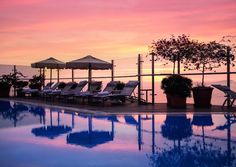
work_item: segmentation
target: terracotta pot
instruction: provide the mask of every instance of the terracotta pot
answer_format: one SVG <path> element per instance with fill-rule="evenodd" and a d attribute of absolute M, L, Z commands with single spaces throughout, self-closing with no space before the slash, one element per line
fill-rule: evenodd
<path fill-rule="evenodd" d="M 194 106 L 198 108 L 207 108 L 211 107 L 211 101 L 213 88 L 211 87 L 196 87 L 192 89 L 194 101 Z"/>
<path fill-rule="evenodd" d="M 0 97 L 9 97 L 11 86 L 9 85 L 3 85 L 5 86 L 1 85 L 0 86 Z"/>
<path fill-rule="evenodd" d="M 166 94 L 167 104 L 167 106 L 171 106 L 171 95 L 170 94 Z"/>
<path fill-rule="evenodd" d="M 171 94 L 167 95 L 167 99 L 169 99 L 169 105 L 168 105 L 168 101 L 167 103 L 168 107 L 169 106 L 173 108 L 186 108 L 186 97 L 182 97 L 178 95 L 169 95 Z"/>

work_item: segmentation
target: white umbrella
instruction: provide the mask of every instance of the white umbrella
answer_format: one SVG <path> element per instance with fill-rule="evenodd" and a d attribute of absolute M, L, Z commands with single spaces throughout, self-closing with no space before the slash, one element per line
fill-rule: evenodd
<path fill-rule="evenodd" d="M 50 84 L 52 81 L 52 69 L 58 69 L 58 74 L 57 78 L 59 83 L 59 69 L 61 69 L 65 68 L 65 63 L 56 59 L 52 57 L 49 58 L 38 62 L 36 62 L 31 64 L 31 67 L 34 68 L 41 68 L 39 69 L 44 68 L 42 69 L 46 68 L 50 69 Z"/>
<path fill-rule="evenodd" d="M 88 79 L 89 87 L 90 89 L 90 85 L 92 78 L 92 70 L 105 70 L 112 69 L 113 67 L 112 63 L 107 62 L 103 60 L 96 58 L 90 55 L 89 55 L 82 58 L 72 61 L 66 63 L 66 68 L 71 68 L 72 70 L 72 78 L 73 76 L 73 69 L 88 69 Z"/>

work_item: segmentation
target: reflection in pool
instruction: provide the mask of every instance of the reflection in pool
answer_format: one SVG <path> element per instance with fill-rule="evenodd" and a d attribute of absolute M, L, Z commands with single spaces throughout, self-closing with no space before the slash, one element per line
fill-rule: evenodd
<path fill-rule="evenodd" d="M 38 106 L 6 101 L 0 101 L 0 162 L 1 166 L 36 166 L 44 167 L 55 166 L 140 166 L 170 167 L 191 166 L 211 166 L 215 167 L 226 166 L 235 166 L 236 162 L 235 158 L 236 134 L 235 124 L 236 120 L 236 115 L 227 113 L 223 114 L 197 113 L 177 114 L 160 114 L 162 113 L 147 115 L 101 115 L 79 114 L 68 111 L 55 108 L 46 108 Z"/>

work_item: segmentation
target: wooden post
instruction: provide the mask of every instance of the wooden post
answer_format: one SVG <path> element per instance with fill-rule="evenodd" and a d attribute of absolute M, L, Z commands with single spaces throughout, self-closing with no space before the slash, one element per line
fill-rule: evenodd
<path fill-rule="evenodd" d="M 60 78 L 60 73 L 58 68 L 57 70 L 57 82 L 59 82 Z"/>
<path fill-rule="evenodd" d="M 142 55 L 138 54 L 138 61 L 137 59 L 138 63 L 137 61 L 138 69 L 138 83 L 139 81 L 138 86 L 138 104 L 141 104 L 141 56 Z"/>
<path fill-rule="evenodd" d="M 231 166 L 231 159 L 232 155 L 231 144 L 231 126 L 232 124 L 230 119 L 230 115 L 228 112 L 227 117 L 227 152 L 228 162 L 228 166 Z"/>
<path fill-rule="evenodd" d="M 230 58 L 230 47 L 227 47 L 227 85 L 230 89 L 230 67 L 231 63 Z M 230 99 L 228 99 L 227 103 L 227 107 L 230 107 Z"/>
<path fill-rule="evenodd" d="M 52 67 L 50 70 L 50 86 L 52 82 Z"/>
<path fill-rule="evenodd" d="M 45 68 L 43 68 L 43 86 L 45 86 Z"/>
<path fill-rule="evenodd" d="M 42 73 L 42 68 L 40 68 L 39 70 L 39 74 L 41 77 Z"/>
<path fill-rule="evenodd" d="M 72 82 L 74 82 L 74 69 L 72 67 Z"/>
<path fill-rule="evenodd" d="M 152 114 L 152 152 L 154 155 L 155 151 L 155 114 Z"/>
<path fill-rule="evenodd" d="M 14 82 L 16 82 L 16 73 L 17 69 L 16 71 L 16 66 L 15 64 L 13 68 L 14 76 Z M 14 87 L 14 98 L 16 95 L 16 89 L 14 85 L 13 89 Z"/>
<path fill-rule="evenodd" d="M 88 89 L 90 92 L 90 88 L 92 79 L 92 73 L 91 64 L 89 64 L 88 75 Z"/>
<path fill-rule="evenodd" d="M 178 71 L 178 75 L 180 75 L 180 55 L 178 55 L 177 59 L 178 67 L 177 65 Z"/>
<path fill-rule="evenodd" d="M 114 81 L 114 60 L 111 60 L 112 67 L 111 72 L 111 81 Z"/>
<path fill-rule="evenodd" d="M 154 77 L 155 71 L 155 65 L 154 67 L 155 58 L 154 60 L 155 56 L 154 58 L 155 54 L 153 52 L 151 55 L 152 57 L 152 61 L 151 59 L 152 63 L 152 105 L 154 105 L 155 101 L 155 75 Z"/>
<path fill-rule="evenodd" d="M 142 148 L 142 138 L 141 125 L 141 116 L 139 113 L 138 118 L 138 146 L 140 152 Z"/>
<path fill-rule="evenodd" d="M 92 115 L 89 115 L 88 118 L 88 124 L 89 134 L 91 134 L 92 130 Z"/>

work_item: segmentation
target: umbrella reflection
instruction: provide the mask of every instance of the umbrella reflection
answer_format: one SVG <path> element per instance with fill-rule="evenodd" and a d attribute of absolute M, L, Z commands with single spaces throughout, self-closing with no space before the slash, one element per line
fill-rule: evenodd
<path fill-rule="evenodd" d="M 57 111 L 58 115 L 58 124 L 55 126 L 53 125 L 52 120 L 52 110 L 50 110 L 50 126 L 45 126 L 37 128 L 32 129 L 32 131 L 31 131 L 35 136 L 40 137 L 47 137 L 45 138 L 53 139 L 63 134 L 70 132 L 72 129 L 71 127 L 64 125 L 60 125 L 60 113 L 61 112 Z"/>
<path fill-rule="evenodd" d="M 84 131 L 71 133 L 67 135 L 67 143 L 70 144 L 79 145 L 88 148 L 92 148 L 102 144 L 104 144 L 110 141 L 113 141 L 114 137 L 114 122 L 112 119 L 112 128 L 111 132 L 109 131 L 103 131 L 93 130 L 92 127 L 92 116 L 89 116 L 88 119 L 88 131 Z"/>
<path fill-rule="evenodd" d="M 205 132 L 204 127 L 207 126 L 211 126 L 213 125 L 212 116 L 211 114 L 206 114 L 202 115 L 198 114 L 194 114 L 193 117 L 192 124 L 196 126 L 201 126 L 202 128 L 202 133 L 203 147 L 205 150 Z"/>
<path fill-rule="evenodd" d="M 43 124 L 41 123 L 45 124 L 45 109 L 43 107 L 37 106 L 32 106 L 29 108 L 29 112 L 33 114 L 35 116 L 39 116 L 40 118 L 40 123 Z"/>

